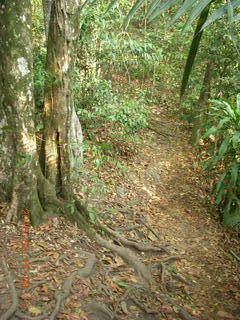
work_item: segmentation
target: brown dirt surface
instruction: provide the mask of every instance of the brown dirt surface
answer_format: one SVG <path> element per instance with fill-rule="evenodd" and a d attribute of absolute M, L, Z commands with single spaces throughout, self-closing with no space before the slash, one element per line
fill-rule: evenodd
<path fill-rule="evenodd" d="M 96 171 L 88 159 L 84 163 L 83 189 L 77 187 L 77 193 L 85 198 L 88 193 L 87 203 L 99 210 L 98 218 L 106 226 L 118 232 L 119 236 L 112 236 L 112 243 L 120 247 L 124 244 L 120 235 L 138 244 L 147 246 L 146 251 L 133 249 L 132 244 L 127 244 L 139 259 L 150 269 L 154 279 L 148 287 L 140 275 L 118 255 L 112 250 L 101 247 L 92 240 L 82 231 L 59 217 L 55 217 L 39 227 L 25 230 L 20 226 L 5 223 L 6 208 L 3 204 L 0 213 L 0 233 L 1 267 L 6 263 L 10 276 L 3 267 L 0 271 L 0 315 L 10 308 L 12 302 L 11 291 L 11 280 L 19 299 L 19 309 L 25 316 L 15 313 L 10 319 L 50 319 L 49 316 L 40 317 L 48 308 L 52 312 L 56 305 L 57 297 L 66 292 L 66 296 L 55 319 L 80 320 L 158 320 L 162 319 L 209 320 L 240 319 L 240 263 L 236 257 L 240 257 L 239 234 L 222 226 L 213 207 L 206 199 L 209 192 L 209 188 L 194 151 L 189 144 L 189 132 L 164 109 L 153 108 L 148 129 L 142 133 L 142 143 L 132 154 L 118 160 L 122 169 L 118 170 L 112 165 L 106 165 Z M 97 257 L 89 276 L 73 273 L 83 270 L 89 260 L 89 252 Z M 72 287 L 68 292 L 63 290 L 65 281 L 74 274 Z M 96 219 L 96 214 L 93 210 L 91 219 Z M 101 236 L 110 239 L 107 232 Z M 23 240 L 27 241 L 27 247 L 23 245 Z"/>

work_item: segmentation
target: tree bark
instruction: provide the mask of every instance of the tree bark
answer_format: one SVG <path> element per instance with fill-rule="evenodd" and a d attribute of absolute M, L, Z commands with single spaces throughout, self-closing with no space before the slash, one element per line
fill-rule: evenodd
<path fill-rule="evenodd" d="M 55 186 L 58 195 L 65 199 L 70 199 L 72 192 L 71 188 L 72 180 L 71 160 L 73 156 L 71 148 L 73 128 L 72 129 L 73 120 L 77 120 L 74 111 L 72 99 L 72 77 L 75 58 L 75 51 L 76 41 L 79 35 L 80 1 L 76 0 L 53 0 L 50 20 L 48 41 L 47 54 L 46 72 L 48 76 L 46 80 L 45 88 L 44 111 L 44 152 L 44 162 L 43 169 L 45 177 Z"/>
<path fill-rule="evenodd" d="M 12 157 L 10 165 L 11 169 L 9 173 L 8 190 L 11 198 L 10 215 L 15 217 L 23 210 L 27 209 L 34 212 L 33 218 L 35 223 L 39 222 L 42 218 L 42 208 L 39 200 L 37 183 L 38 161 L 37 148 L 34 124 L 34 108 L 32 67 L 33 69 L 31 34 L 31 0 L 24 0 L 20 1 L 6 1 L 1 5 L 0 12 L 0 18 L 1 22 L 0 35 L 1 42 L 0 49 L 0 59 L 1 63 L 0 70 L 1 102 L 1 113 L 5 115 L 5 119 L 7 126 L 5 132 L 8 136 L 7 139 L 10 143 L 9 149 Z"/>
<path fill-rule="evenodd" d="M 44 19 L 45 31 L 46 39 L 48 39 L 49 23 L 50 21 L 51 9 L 53 1 L 54 0 L 42 0 L 43 11 L 44 15 Z"/>

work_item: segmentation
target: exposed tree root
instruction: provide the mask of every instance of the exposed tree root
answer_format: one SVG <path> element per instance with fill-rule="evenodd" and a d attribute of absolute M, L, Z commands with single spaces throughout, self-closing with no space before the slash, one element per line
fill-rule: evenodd
<path fill-rule="evenodd" d="M 32 283 L 34 284 L 25 290 L 28 292 L 29 292 L 36 288 L 37 287 L 41 285 L 46 283 L 46 281 L 44 280 L 40 280 L 42 281 L 37 281 L 36 283 Z"/>
<path fill-rule="evenodd" d="M 12 299 L 12 303 L 9 309 L 1 316 L 1 320 L 8 320 L 16 311 L 18 307 L 18 297 L 17 292 L 15 287 L 14 282 L 9 269 L 6 262 L 5 258 L 2 255 L 2 262 L 3 270 L 5 274 L 6 278 L 9 288 L 10 294 Z"/>
<path fill-rule="evenodd" d="M 18 311 L 17 311 L 15 315 L 21 319 L 28 320 L 43 320 L 48 319 L 48 315 L 50 307 L 51 306 L 47 306 L 45 312 L 38 316 L 32 317 L 28 315 L 25 314 L 25 313 Z"/>
<path fill-rule="evenodd" d="M 144 226 L 156 236 L 156 238 L 160 240 L 160 239 L 159 235 L 155 232 L 153 228 L 152 228 L 142 219 L 138 219 L 135 221 L 144 225 Z"/>
<path fill-rule="evenodd" d="M 134 269 L 140 278 L 141 279 L 148 285 L 152 283 L 152 277 L 150 272 L 146 266 L 141 262 L 139 260 L 137 257 L 130 249 L 122 247 L 119 246 L 111 243 L 103 238 L 97 234 L 96 236 L 95 234 L 95 238 L 98 244 L 104 247 L 113 251 L 117 254 L 127 263 L 134 268 Z"/>
<path fill-rule="evenodd" d="M 94 254 L 86 253 L 85 254 L 87 257 L 87 261 L 85 267 L 79 270 L 77 270 L 70 274 L 65 280 L 60 291 L 55 293 L 56 304 L 54 309 L 49 316 L 50 305 L 46 306 L 46 311 L 42 314 L 38 316 L 34 317 L 29 316 L 22 312 L 17 311 L 18 305 L 18 297 L 14 283 L 9 270 L 8 271 L 7 265 L 4 258 L 2 258 L 3 269 L 7 279 L 11 294 L 12 298 L 12 304 L 10 308 L 1 316 L 1 320 L 6 320 L 10 319 L 14 314 L 18 317 L 25 320 L 41 320 L 45 319 L 52 320 L 56 319 L 57 316 L 60 311 L 63 301 L 68 297 L 71 292 L 72 288 L 72 284 L 76 276 L 78 276 L 83 279 L 89 277 L 96 262 L 96 258 Z"/>
<path fill-rule="evenodd" d="M 178 313 L 181 318 L 181 319 L 186 320 L 194 320 L 194 318 L 185 310 L 181 307 L 178 307 Z"/>
<path fill-rule="evenodd" d="M 168 263 L 178 260 L 182 259 L 181 258 L 180 256 L 171 256 L 161 259 L 161 263 Z"/>
<path fill-rule="evenodd" d="M 66 278 L 63 284 L 62 288 L 59 292 L 55 294 L 56 305 L 55 308 L 49 317 L 49 320 L 54 320 L 58 314 L 61 308 L 63 302 L 69 295 L 71 291 L 73 281 L 76 276 L 80 276 L 80 278 L 84 278 L 89 277 L 91 273 L 96 261 L 96 259 L 95 255 L 88 253 L 87 252 L 88 258 L 85 267 L 79 270 L 75 271 L 69 276 Z"/>
<path fill-rule="evenodd" d="M 117 232 L 107 227 L 102 225 L 102 229 L 104 230 L 115 237 L 121 244 L 128 247 L 132 247 L 138 250 L 139 251 L 148 251 L 159 252 L 164 251 L 166 250 L 160 247 L 151 246 L 140 244 L 134 241 L 128 240 L 121 235 Z"/>
<path fill-rule="evenodd" d="M 120 318 L 113 312 L 103 304 L 98 302 L 92 302 L 88 304 L 88 306 L 92 312 L 93 313 L 97 316 L 99 320 L 101 319 L 112 320 L 120 320 Z"/>
<path fill-rule="evenodd" d="M 145 313 L 150 314 L 158 314 L 159 312 L 155 310 L 151 309 L 148 308 L 144 306 L 144 304 L 138 301 L 135 297 L 131 296 L 130 299 L 135 303 L 138 308 L 143 310 Z"/>

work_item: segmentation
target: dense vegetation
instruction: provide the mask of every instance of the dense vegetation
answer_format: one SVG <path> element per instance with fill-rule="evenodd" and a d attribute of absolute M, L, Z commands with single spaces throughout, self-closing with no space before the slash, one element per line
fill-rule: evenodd
<path fill-rule="evenodd" d="M 0 32 L 0 201 L 1 231 L 9 239 L 1 243 L 3 272 L 0 277 L 9 289 L 10 300 L 4 292 L 0 296 L 1 319 L 32 318 L 26 314 L 37 315 L 36 319 L 53 319 L 74 313 L 71 302 L 76 310 L 75 318 L 87 319 L 84 314 L 96 314 L 96 319 L 117 319 L 119 314 L 125 319 L 175 318 L 192 319 L 191 313 L 199 319 L 211 317 L 233 319 L 232 313 L 240 317 L 239 312 L 234 305 L 240 296 L 236 291 L 238 276 L 234 263 L 238 263 L 240 258 L 234 247 L 240 226 L 240 73 L 239 62 L 240 0 L 168 0 L 100 0 L 28 0 L 16 1 L 0 0 L 0 18 L 2 25 Z M 31 270 L 30 263 L 45 262 L 41 281 L 29 288 L 25 285 L 39 269 Z M 19 256 L 24 264 L 16 269 L 16 282 L 10 271 Z M 62 287 L 51 273 L 53 268 L 62 281 Z M 34 238 L 32 253 L 29 247 L 30 237 Z M 21 288 L 14 285 L 22 279 Z M 70 302 L 70 307 L 64 308 L 64 302 Z M 48 295 L 41 301 L 41 293 Z M 81 298 L 82 305 L 74 302 Z M 18 301 L 26 301 L 23 307 Z M 39 252 L 47 257 L 38 257 Z M 226 283 L 227 290 L 221 290 Z M 136 306 L 127 303 L 132 300 Z M 92 285 L 86 278 L 91 277 Z M 146 296 L 149 304 L 145 307 Z"/>
<path fill-rule="evenodd" d="M 205 30 L 201 42 L 185 95 L 180 104 L 176 105 L 179 96 L 180 80 L 182 76 L 195 25 L 191 26 L 183 34 L 182 27 L 186 21 L 183 17 L 175 25 L 166 29 L 164 26 L 171 21 L 172 13 L 168 12 L 160 19 L 149 22 L 145 17 L 148 7 L 146 3 L 128 23 L 128 28 L 121 28 L 131 7 L 131 2 L 115 3 L 110 7 L 106 1 L 86 5 L 81 14 L 80 35 L 78 43 L 77 58 L 74 74 L 74 104 L 84 130 L 85 137 L 84 148 L 91 154 L 96 167 L 103 165 L 106 161 L 117 164 L 116 155 L 122 152 L 135 141 L 137 143 L 140 130 L 146 128 L 149 106 L 161 103 L 162 92 L 172 103 L 174 97 L 172 107 L 181 121 L 187 121 L 193 132 L 192 141 L 195 146 L 199 144 L 199 139 L 204 139 L 204 149 L 208 148 L 204 157 L 204 168 L 209 171 L 209 178 L 213 183 L 213 195 L 224 222 L 228 225 L 239 225 L 239 174 L 238 170 L 239 158 L 239 122 L 238 109 L 239 102 L 235 102 L 240 87 L 239 68 L 239 59 L 236 42 L 232 40 L 227 17 L 220 19 Z M 44 83 L 45 76 L 44 72 L 45 56 L 43 21 L 40 1 L 34 1 L 34 71 L 35 95 L 37 110 L 37 129 L 41 130 L 41 110 L 43 101 Z M 234 33 L 238 34 L 239 24 L 234 22 Z"/>

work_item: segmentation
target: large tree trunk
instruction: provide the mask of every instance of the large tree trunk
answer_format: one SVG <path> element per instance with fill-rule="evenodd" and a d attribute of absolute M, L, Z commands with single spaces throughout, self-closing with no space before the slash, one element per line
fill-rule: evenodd
<path fill-rule="evenodd" d="M 79 33 L 80 2 L 77 0 L 55 0 L 52 5 L 49 29 L 46 70 L 47 76 L 45 88 L 44 113 L 44 154 L 44 160 L 43 169 L 45 177 L 55 186 L 57 194 L 67 201 L 72 197 L 72 169 L 71 160 L 77 155 L 73 155 L 71 144 L 73 144 L 72 135 L 74 133 L 73 122 L 77 121 L 72 102 L 72 78 L 75 56 L 75 48 Z M 77 136 L 74 142 L 77 143 Z"/>
<path fill-rule="evenodd" d="M 74 140 L 79 141 L 79 131 L 74 130 L 78 119 L 73 111 L 71 92 L 71 82 L 74 59 L 74 44 L 78 34 L 79 12 L 79 0 L 54 0 L 51 19 L 47 61 L 47 72 L 49 76 L 46 83 L 44 114 L 44 157 L 45 161 L 40 168 L 38 156 L 34 122 L 33 76 L 31 30 L 31 0 L 22 0 L 21 2 L 15 1 L 8 1 L 0 7 L 0 19 L 1 23 L 0 36 L 0 94 L 0 115 L 4 115 L 0 125 L 0 136 L 1 150 L 4 146 L 8 155 L 0 168 L 5 174 L 3 178 L 0 171 L 0 190 L 4 189 L 11 202 L 8 218 L 15 218 L 24 210 L 28 210 L 33 224 L 41 223 L 45 213 L 68 213 L 69 201 L 74 199 L 71 186 L 72 177 L 71 172 L 71 163 L 76 160 L 69 143 Z M 75 212 L 85 211 L 79 202 L 75 201 Z M 75 127 L 70 126 L 75 121 Z M 44 167 L 44 177 L 42 169 Z"/>
<path fill-rule="evenodd" d="M 9 135 L 4 139 L 11 143 L 8 148 L 12 157 L 11 161 L 8 165 L 11 171 L 7 172 L 9 177 L 7 189 L 10 194 L 11 200 L 11 209 L 9 212 L 15 216 L 23 210 L 28 210 L 34 213 L 33 219 L 35 223 L 41 220 L 42 216 L 42 209 L 38 195 L 37 177 L 38 167 L 38 158 L 33 115 L 34 115 L 33 85 L 32 70 L 32 54 L 31 31 L 31 0 L 24 0 L 20 1 L 7 1 L 0 7 L 0 19 L 1 23 L 0 34 L 1 43 L 0 48 L 0 55 L 1 67 L 0 74 L 1 96 L 1 113 L 5 115 L 5 119 L 7 126 L 3 131 Z"/>

